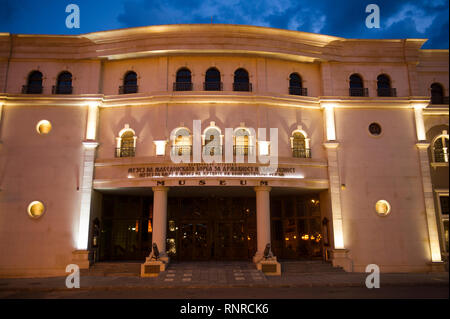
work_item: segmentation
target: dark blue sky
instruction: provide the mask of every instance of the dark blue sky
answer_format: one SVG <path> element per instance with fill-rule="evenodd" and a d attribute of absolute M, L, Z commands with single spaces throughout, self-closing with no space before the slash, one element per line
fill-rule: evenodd
<path fill-rule="evenodd" d="M 0 0 L 0 32 L 39 34 L 79 34 L 112 29 L 150 25 L 188 23 L 210 23 L 213 16 L 213 23 L 223 23 L 268 26 L 277 28 L 313 32 L 350 38 L 429 38 L 424 48 L 449 49 L 449 4 L 447 0 L 367 0 L 258 0 L 123 0 Z M 366 5 L 373 3 L 380 7 L 381 25 L 380 29 L 369 29 L 365 27 Z M 79 29 L 67 29 L 64 23 L 68 14 L 65 10 L 66 6 L 72 3 L 79 5 L 81 13 L 81 24 Z"/>

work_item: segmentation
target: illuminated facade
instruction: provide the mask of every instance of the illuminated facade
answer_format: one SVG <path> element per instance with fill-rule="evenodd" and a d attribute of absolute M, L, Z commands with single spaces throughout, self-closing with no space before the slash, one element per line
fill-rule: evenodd
<path fill-rule="evenodd" d="M 162 255 L 179 260 L 260 260 L 267 242 L 278 259 L 325 259 L 349 271 L 363 272 L 368 264 L 378 264 L 383 272 L 426 271 L 442 267 L 448 256 L 448 50 L 422 50 L 423 39 L 383 40 L 353 40 L 316 34 L 259 27 L 214 24 L 155 26 L 92 33 L 76 36 L 24 35 L 0 34 L 0 223 L 0 276 L 33 276 L 64 275 L 67 264 L 76 263 L 86 269 L 95 250 L 98 260 L 143 260 L 149 255 L 151 244 L 156 242 Z M 260 168 L 269 165 L 261 160 L 277 150 L 276 171 L 268 173 Z"/>

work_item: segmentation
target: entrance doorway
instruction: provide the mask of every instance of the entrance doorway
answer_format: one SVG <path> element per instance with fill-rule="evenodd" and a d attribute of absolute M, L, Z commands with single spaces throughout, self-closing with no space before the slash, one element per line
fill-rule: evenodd
<path fill-rule="evenodd" d="M 271 199 L 272 244 L 274 255 L 281 259 L 296 259 L 300 260 L 323 259 L 324 236 L 323 232 L 319 198 L 313 196 L 303 197 L 291 197 L 280 197 Z"/>
<path fill-rule="evenodd" d="M 102 203 L 102 211 L 99 252 L 99 260 L 103 261 L 122 260 L 144 260 L 149 254 L 151 250 L 152 228 L 152 215 L 153 203 L 152 198 L 135 196 L 111 195 L 104 195 Z"/>
<path fill-rule="evenodd" d="M 251 259 L 256 251 L 256 216 L 255 199 L 241 197 L 218 198 L 214 196 L 203 198 L 168 198 L 168 252 L 171 257 L 180 260 L 242 260 Z"/>

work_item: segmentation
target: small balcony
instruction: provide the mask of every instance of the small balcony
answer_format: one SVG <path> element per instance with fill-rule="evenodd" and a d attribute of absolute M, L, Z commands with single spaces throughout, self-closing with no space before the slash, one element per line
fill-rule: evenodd
<path fill-rule="evenodd" d="M 193 83 L 191 82 L 174 82 L 173 85 L 173 91 L 192 91 L 193 89 Z"/>
<path fill-rule="evenodd" d="M 309 149 L 294 149 L 292 150 L 293 154 L 293 157 L 296 158 L 311 158 L 311 150 Z"/>
<path fill-rule="evenodd" d="M 447 96 L 432 96 L 430 102 L 431 104 L 438 105 L 449 105 L 449 97 Z"/>
<path fill-rule="evenodd" d="M 205 82 L 203 83 L 204 91 L 221 91 L 223 90 L 223 86 L 222 82 Z"/>
<path fill-rule="evenodd" d="M 43 92 L 43 86 L 31 85 L 33 86 L 23 85 L 22 90 L 22 94 L 42 94 Z"/>
<path fill-rule="evenodd" d="M 203 146 L 203 154 L 206 154 L 211 156 L 218 155 L 222 155 L 222 145 L 207 145 Z"/>
<path fill-rule="evenodd" d="M 119 87 L 119 94 L 129 94 L 138 93 L 138 85 L 124 85 Z"/>
<path fill-rule="evenodd" d="M 115 157 L 134 157 L 135 155 L 135 147 L 123 147 L 121 148 L 116 148 L 115 151 Z"/>
<path fill-rule="evenodd" d="M 448 154 L 446 149 L 444 152 L 444 149 L 435 149 L 433 150 L 434 154 L 434 162 L 441 163 L 448 163 Z"/>
<path fill-rule="evenodd" d="M 289 89 L 289 94 L 292 95 L 307 96 L 307 88 L 298 87 L 294 87 L 290 86 Z"/>
<path fill-rule="evenodd" d="M 377 88 L 377 96 L 380 97 L 396 97 L 397 95 L 396 88 Z"/>
<path fill-rule="evenodd" d="M 252 91 L 252 83 L 244 82 L 234 82 L 233 85 L 233 91 L 237 91 L 250 92 Z"/>
<path fill-rule="evenodd" d="M 191 155 L 192 153 L 192 145 L 173 145 L 171 148 L 172 155 L 176 155 L 180 156 L 185 155 Z"/>
<path fill-rule="evenodd" d="M 369 95 L 369 93 L 368 88 L 349 88 L 349 94 L 350 96 L 361 97 L 368 97 Z"/>
<path fill-rule="evenodd" d="M 73 87 L 71 86 L 52 86 L 52 94 L 72 94 L 73 90 Z"/>

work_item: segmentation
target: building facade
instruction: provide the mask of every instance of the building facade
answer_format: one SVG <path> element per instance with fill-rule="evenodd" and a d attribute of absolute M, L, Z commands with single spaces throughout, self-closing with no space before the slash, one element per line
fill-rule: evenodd
<path fill-rule="evenodd" d="M 92 33 L 75 36 L 0 34 L 0 276 L 63 276 L 68 263 L 89 267 L 89 260 L 144 260 L 156 242 L 162 256 L 177 260 L 260 260 L 268 242 L 278 260 L 297 259 L 324 259 L 348 271 L 363 272 L 368 264 L 378 264 L 382 272 L 429 271 L 441 267 L 448 260 L 448 112 L 448 50 L 423 50 L 424 39 L 358 40 L 261 27 L 216 24 L 155 26 Z"/>

